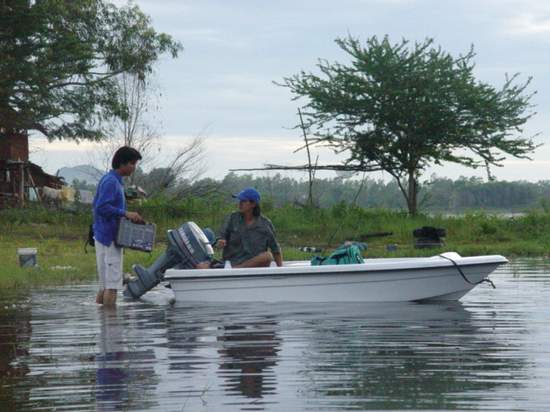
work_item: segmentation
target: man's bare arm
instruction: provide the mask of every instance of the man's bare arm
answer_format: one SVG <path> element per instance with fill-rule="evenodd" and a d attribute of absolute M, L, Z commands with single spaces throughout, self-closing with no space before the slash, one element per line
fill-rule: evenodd
<path fill-rule="evenodd" d="M 283 266 L 283 259 L 282 252 L 277 252 L 279 253 L 273 253 L 274 260 L 279 267 Z"/>

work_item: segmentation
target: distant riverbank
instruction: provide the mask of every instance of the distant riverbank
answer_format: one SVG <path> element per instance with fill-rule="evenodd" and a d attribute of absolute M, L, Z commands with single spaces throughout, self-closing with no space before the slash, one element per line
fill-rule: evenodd
<path fill-rule="evenodd" d="M 262 212 L 273 221 L 286 260 L 310 259 L 314 254 L 301 252 L 299 248 L 306 246 L 321 248 L 325 254 L 346 240 L 365 240 L 369 245 L 364 257 L 392 257 L 432 255 L 451 250 L 464 255 L 497 254 L 508 256 L 546 256 L 550 250 L 550 213 L 534 212 L 519 216 L 505 216 L 474 212 L 458 216 L 437 215 L 409 217 L 405 213 L 378 209 L 362 209 L 342 204 L 325 209 L 312 209 L 290 206 L 275 208 L 266 203 Z M 30 209 L 9 209 L 0 211 L 0 258 L 3 264 L 0 270 L 0 287 L 23 287 L 32 285 L 57 284 L 95 279 L 95 254 L 93 248 L 88 247 L 88 254 L 83 249 L 91 217 L 89 210 L 68 212 L 34 208 Z M 202 227 L 210 227 L 217 230 L 226 214 L 234 210 L 234 205 L 221 200 L 191 198 L 181 202 L 154 200 L 130 207 L 141 212 L 148 220 L 158 224 L 157 237 L 158 243 L 153 254 L 125 251 L 125 271 L 129 272 L 133 263 L 149 264 L 165 250 L 165 230 L 177 227 L 187 221 L 194 221 Z M 414 249 L 412 231 L 423 226 L 441 227 L 448 231 L 443 248 L 429 249 Z M 24 247 L 38 248 L 38 268 L 27 269 L 18 267 L 16 251 Z M 370 233 L 391 232 L 389 236 L 370 238 Z M 388 251 L 386 245 L 396 245 L 396 250 Z"/>

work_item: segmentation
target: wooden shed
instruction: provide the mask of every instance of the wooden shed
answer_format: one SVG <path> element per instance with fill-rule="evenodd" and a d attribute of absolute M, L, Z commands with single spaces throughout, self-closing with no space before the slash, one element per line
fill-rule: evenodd
<path fill-rule="evenodd" d="M 24 206 L 27 199 L 29 199 L 31 190 L 36 192 L 40 199 L 40 191 L 43 186 L 59 189 L 65 184 L 62 178 L 45 173 L 41 167 L 29 161 L 29 150 L 28 135 L 26 131 L 16 132 L 7 132 L 0 128 L 0 207 L 10 207 Z"/>

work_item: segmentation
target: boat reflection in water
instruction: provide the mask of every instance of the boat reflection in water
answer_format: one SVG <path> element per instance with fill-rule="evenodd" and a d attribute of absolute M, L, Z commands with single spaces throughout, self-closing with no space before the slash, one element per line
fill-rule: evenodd
<path fill-rule="evenodd" d="M 261 398 L 275 393 L 276 378 L 272 368 L 276 365 L 280 342 L 275 332 L 277 323 L 267 319 L 263 322 L 248 324 L 236 324 L 223 326 L 223 335 L 217 339 L 223 345 L 218 351 L 220 358 L 219 374 L 227 383 L 223 385 L 230 395 L 236 392 L 250 398 Z"/>
<path fill-rule="evenodd" d="M 19 299 L 0 301 L 0 410 L 139 410 L 180 411 L 289 410 L 443 409 L 482 410 L 547 410 L 546 389 L 550 380 L 544 348 L 550 337 L 550 312 L 545 305 L 550 287 L 546 270 L 537 277 L 534 269 L 519 267 L 517 277 L 511 272 L 499 272 L 496 291 L 480 285 L 461 303 L 414 304 L 354 303 L 332 304 L 304 303 L 202 303 L 178 302 L 174 305 L 157 305 L 138 301 L 122 302 L 114 313 L 97 307 L 90 300 L 97 285 L 76 285 L 34 291 L 22 306 Z"/>
<path fill-rule="evenodd" d="M 322 323 L 312 318 L 308 350 L 304 352 L 304 363 L 308 366 L 299 371 L 303 378 L 303 395 L 308 398 L 341 400 L 340 407 L 364 409 L 434 408 L 469 408 L 473 405 L 483 405 L 484 399 L 491 399 L 486 393 L 517 391 L 529 375 L 526 359 L 519 355 L 519 347 L 510 340 L 499 321 L 499 315 L 491 311 L 475 315 L 460 303 L 439 304 L 396 304 L 357 306 L 349 306 L 345 314 L 338 315 L 338 309 L 326 310 L 335 316 L 325 318 Z M 512 321 L 507 313 L 506 327 L 524 329 L 523 320 L 519 317 Z"/>
<path fill-rule="evenodd" d="M 281 341 L 277 334 L 278 324 L 272 315 L 257 314 L 254 309 L 244 307 L 244 305 L 233 306 L 203 304 L 196 306 L 175 306 L 167 317 L 167 340 L 169 367 L 172 378 L 170 382 L 165 381 L 171 394 L 185 394 L 183 405 L 191 411 L 207 406 L 214 410 L 218 407 L 224 410 L 231 410 L 238 405 L 253 405 L 257 409 L 268 402 L 263 399 L 269 397 L 274 400 L 278 393 L 276 376 L 274 368 L 277 364 Z M 168 399 L 166 403 L 171 408 L 172 404 Z"/>
<path fill-rule="evenodd" d="M 490 310 L 472 311 L 459 302 L 434 304 L 371 304 L 210 304 L 175 306 L 169 316 L 168 333 L 171 356 L 170 363 L 175 372 L 184 372 L 178 379 L 180 390 L 188 394 L 187 406 L 194 408 L 203 405 L 222 408 L 254 407 L 260 409 L 275 405 L 282 410 L 317 410 L 327 407 L 331 410 L 410 407 L 439 409 L 483 405 L 488 393 L 516 391 L 528 373 L 527 362 L 519 347 L 505 332 L 511 327 L 516 331 L 526 330 L 522 318 L 513 312 L 499 314 Z M 212 364 L 218 364 L 216 371 L 212 369 Z"/>

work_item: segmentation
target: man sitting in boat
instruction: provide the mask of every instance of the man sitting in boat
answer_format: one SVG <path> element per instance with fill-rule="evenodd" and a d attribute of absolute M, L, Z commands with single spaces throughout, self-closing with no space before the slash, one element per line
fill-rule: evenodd
<path fill-rule="evenodd" d="M 227 217 L 221 229 L 219 238 L 216 244 L 217 247 L 223 248 L 223 261 L 230 261 L 233 268 L 259 267 L 270 266 L 271 262 L 275 261 L 278 267 L 283 265 L 283 259 L 280 247 L 275 237 L 275 232 L 272 222 L 260 213 L 260 194 L 255 188 L 247 188 L 232 197 L 239 199 L 238 210 Z"/>

